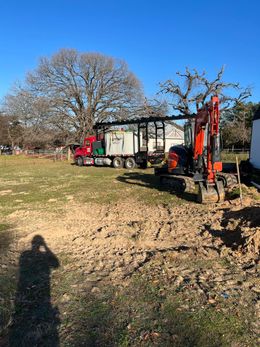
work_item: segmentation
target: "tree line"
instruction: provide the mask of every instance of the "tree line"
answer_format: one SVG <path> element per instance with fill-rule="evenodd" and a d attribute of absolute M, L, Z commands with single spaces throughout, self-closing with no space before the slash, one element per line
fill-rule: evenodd
<path fill-rule="evenodd" d="M 248 88 L 241 88 L 238 83 L 226 83 L 223 78 L 224 71 L 222 67 L 214 79 L 210 80 L 205 73 L 187 68 L 183 73 L 177 72 L 175 78 L 160 83 L 158 92 L 154 100 L 149 100 L 145 97 L 141 83 L 124 61 L 97 53 L 81 53 L 73 49 L 62 49 L 52 56 L 41 58 L 36 69 L 28 73 L 24 81 L 16 86 L 5 96 L 0 109 L 0 144 L 18 145 L 24 147 L 32 147 L 57 146 L 75 142 L 81 142 L 85 136 L 91 134 L 95 123 L 107 120 L 115 120 L 128 119 L 153 115 L 180 114 L 186 115 L 196 112 L 196 108 L 200 107 L 214 94 L 218 94 L 221 100 L 222 114 L 222 130 L 224 145 L 228 146 L 232 145 L 245 147 L 249 146 L 253 114 L 258 105 L 246 101 L 252 93 Z"/>

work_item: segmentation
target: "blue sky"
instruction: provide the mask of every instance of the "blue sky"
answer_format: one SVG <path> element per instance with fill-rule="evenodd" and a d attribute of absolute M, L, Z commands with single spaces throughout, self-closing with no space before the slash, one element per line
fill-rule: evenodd
<path fill-rule="evenodd" d="M 260 27 L 259 23 L 260 1 L 256 0 L 217 1 L 193 0 L 176 1 L 172 0 L 106 0 L 93 1 L 81 0 L 62 0 L 28 1 L 0 0 L 0 99 L 6 94 L 15 81 L 24 79 L 26 72 L 35 68 L 40 56 L 51 55 L 61 48 L 75 48 L 81 51 L 101 53 L 123 59 L 142 82 L 146 96 L 151 97 L 159 90 L 158 83 L 173 77 L 178 70 L 184 70 L 186 66 L 208 71 L 209 76 L 213 77 L 222 65 L 226 65 L 225 80 L 234 82 L 238 81 L 244 86 L 254 86 L 252 101 L 260 101 Z"/>

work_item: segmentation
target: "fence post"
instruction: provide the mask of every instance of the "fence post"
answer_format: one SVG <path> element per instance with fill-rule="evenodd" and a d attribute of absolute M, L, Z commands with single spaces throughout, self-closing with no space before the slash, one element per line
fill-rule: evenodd
<path fill-rule="evenodd" d="M 239 187 L 240 195 L 240 199 L 241 205 L 243 204 L 242 189 L 241 185 L 240 172 L 238 160 L 238 156 L 236 156 L 236 163 L 238 178 Z"/>
<path fill-rule="evenodd" d="M 70 147 L 68 147 L 68 151 L 67 160 L 70 161 L 71 159 L 71 151 Z"/>

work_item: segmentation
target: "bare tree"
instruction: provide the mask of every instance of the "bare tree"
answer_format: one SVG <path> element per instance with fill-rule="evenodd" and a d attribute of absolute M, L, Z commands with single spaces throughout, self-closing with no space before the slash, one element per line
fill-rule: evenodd
<path fill-rule="evenodd" d="M 0 145 L 6 145 L 10 144 L 10 140 L 8 136 L 8 131 L 9 123 L 8 119 L 4 114 L 0 112 Z"/>
<path fill-rule="evenodd" d="M 218 95 L 220 99 L 221 109 L 225 110 L 240 102 L 242 102 L 251 95 L 249 88 L 243 89 L 240 87 L 239 83 L 228 83 L 223 81 L 224 67 L 222 67 L 213 80 L 209 80 L 206 76 L 206 72 L 199 73 L 196 69 L 190 70 L 188 67 L 184 73 L 177 72 L 178 80 L 168 80 L 160 84 L 161 89 L 159 93 L 169 94 L 171 98 L 170 104 L 174 110 L 179 112 L 181 114 L 188 115 L 194 113 L 197 109 L 206 103 L 211 95 Z M 237 94 L 236 96 L 230 95 L 229 94 L 231 90 Z"/>
<path fill-rule="evenodd" d="M 16 117 L 8 117 L 8 126 L 7 130 L 8 136 L 11 146 L 14 152 L 14 146 L 18 146 L 21 144 L 23 136 L 23 129 L 19 121 Z"/>
<path fill-rule="evenodd" d="M 13 117 L 16 117 L 25 128 L 31 128 L 33 132 L 37 132 L 37 128 L 42 124 L 46 124 L 46 121 L 51 117 L 50 108 L 48 101 L 48 99 L 42 96 L 36 96 L 32 93 L 25 89 L 21 87 L 13 87 L 13 93 L 6 96 L 4 101 L 3 108 L 5 113 Z"/>
<path fill-rule="evenodd" d="M 12 142 L 17 141 L 15 137 L 17 133 L 17 129 L 19 128 L 19 143 L 26 147 L 27 146 L 42 144 L 43 143 L 50 139 L 50 127 L 47 122 L 51 115 L 50 112 L 50 108 L 46 98 L 37 96 L 36 96 L 19 86 L 14 88 L 13 89 L 13 93 L 6 96 L 4 102 L 3 109 L 6 116 L 10 121 L 9 134 L 10 139 L 12 136 Z"/>
<path fill-rule="evenodd" d="M 72 128 L 76 130 L 77 138 L 82 139 L 86 133 L 91 132 L 93 126 L 96 121 L 101 121 L 106 119 L 126 117 L 130 114 L 124 110 L 129 110 L 142 99 L 142 90 L 139 82 L 135 76 L 129 71 L 126 64 L 122 61 L 96 53 L 80 53 L 75 50 L 69 49 L 63 49 L 50 58 L 42 58 L 37 69 L 27 75 L 27 91 L 32 95 L 42 98 L 48 105 L 51 116 L 49 119 L 51 123 L 59 128 L 66 124 L 68 129 Z"/>

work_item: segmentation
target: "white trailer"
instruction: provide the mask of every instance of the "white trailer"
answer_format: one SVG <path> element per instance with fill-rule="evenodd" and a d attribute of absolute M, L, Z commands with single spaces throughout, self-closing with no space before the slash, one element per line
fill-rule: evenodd
<path fill-rule="evenodd" d="M 259 169 L 260 169 L 260 106 L 257 112 L 256 112 L 253 120 L 252 133 L 251 143 L 250 154 L 250 162 L 254 168 Z"/>
<path fill-rule="evenodd" d="M 142 134 L 139 134 L 139 142 L 138 139 L 138 135 L 135 131 L 115 130 L 111 130 L 104 133 L 104 137 L 102 142 L 104 150 L 104 154 L 98 155 L 94 155 L 94 164 L 100 166 L 107 165 L 111 165 L 116 168 L 120 168 L 124 166 L 128 169 L 131 169 L 135 167 L 137 163 L 140 165 L 140 162 L 138 162 L 138 150 L 139 146 L 142 142 Z M 85 164 L 91 159 L 85 159 Z"/>
<path fill-rule="evenodd" d="M 259 107 L 255 114 L 253 119 L 251 139 L 250 152 L 249 160 L 243 161 L 241 161 L 240 165 L 240 169 L 242 177 L 245 182 L 250 183 L 257 187 L 260 191 L 260 107 Z"/>
<path fill-rule="evenodd" d="M 136 133 L 131 131 L 111 131 L 106 133 L 105 134 L 105 152 L 107 156 L 134 156 L 138 151 L 138 137 Z"/>

